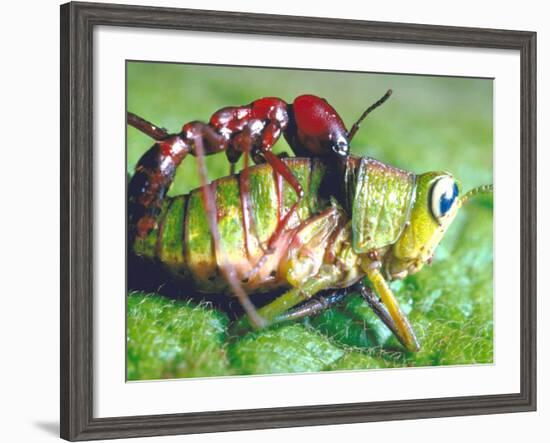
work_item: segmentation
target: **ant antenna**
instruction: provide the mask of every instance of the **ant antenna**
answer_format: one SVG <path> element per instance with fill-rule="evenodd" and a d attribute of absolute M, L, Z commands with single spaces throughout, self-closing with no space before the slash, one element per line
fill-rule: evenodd
<path fill-rule="evenodd" d="M 371 112 L 383 104 L 393 93 L 392 89 L 389 89 L 379 100 L 366 109 L 356 122 L 353 125 L 351 129 L 348 134 L 348 141 L 351 142 L 351 141 L 358 130 L 361 123 L 367 116 Z"/>

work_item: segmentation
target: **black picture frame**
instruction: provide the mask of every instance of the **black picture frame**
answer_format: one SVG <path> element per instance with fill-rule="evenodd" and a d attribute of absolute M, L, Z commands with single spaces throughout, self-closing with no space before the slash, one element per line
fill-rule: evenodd
<path fill-rule="evenodd" d="M 61 6 L 61 301 L 61 437 L 70 441 L 303 426 L 529 411 L 536 410 L 536 33 L 532 32 L 304 17 L 89 3 L 69 3 Z M 356 40 L 518 50 L 521 58 L 521 269 L 521 310 L 520 393 L 492 395 L 262 409 L 100 418 L 93 418 L 93 228 L 94 222 L 93 193 L 93 125 L 92 80 L 93 28 L 100 25 L 128 27 L 225 32 L 312 38 Z"/>

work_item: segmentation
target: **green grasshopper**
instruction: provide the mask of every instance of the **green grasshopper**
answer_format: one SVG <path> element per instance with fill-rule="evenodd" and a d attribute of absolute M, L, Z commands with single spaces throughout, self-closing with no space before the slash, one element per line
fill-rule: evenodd
<path fill-rule="evenodd" d="M 460 185 L 451 173 L 440 171 L 416 175 L 368 157 L 344 155 L 333 165 L 324 158 L 287 158 L 279 160 L 296 181 L 286 180 L 271 163 L 259 164 L 207 184 L 203 156 L 217 151 L 209 146 L 202 126 L 200 135 L 188 130 L 173 136 L 129 112 L 128 122 L 158 140 L 141 158 L 129 186 L 129 245 L 131 253 L 162 266 L 182 285 L 206 294 L 233 294 L 239 299 L 247 315 L 234 325 L 235 332 L 252 326 L 257 328 L 317 313 L 353 292 L 361 293 L 374 311 L 409 351 L 418 351 L 419 345 L 415 333 L 388 284 L 391 280 L 404 278 L 421 270 L 425 264 L 431 262 L 435 249 L 459 211 L 473 196 L 492 192 L 492 185 L 477 187 L 460 196 Z M 165 196 L 178 165 L 189 152 L 198 157 L 203 185 L 187 194 L 173 197 Z M 282 289 L 286 292 L 257 310 L 248 295 Z M 363 284 L 366 277 L 373 289 Z"/>

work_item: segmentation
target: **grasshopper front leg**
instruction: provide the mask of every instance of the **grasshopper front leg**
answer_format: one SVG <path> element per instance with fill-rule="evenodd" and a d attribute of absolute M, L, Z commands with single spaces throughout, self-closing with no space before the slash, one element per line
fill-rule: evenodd
<path fill-rule="evenodd" d="M 328 266 L 319 272 L 316 276 L 311 278 L 302 286 L 293 288 L 280 296 L 270 303 L 258 310 L 258 314 L 265 320 L 268 326 L 277 322 L 279 317 L 297 305 L 310 299 L 319 292 L 328 289 L 332 287 L 337 279 L 337 276 L 333 268 Z M 248 317 L 243 317 L 237 321 L 235 325 L 231 328 L 231 333 L 237 335 L 249 329 L 250 326 Z"/>
<path fill-rule="evenodd" d="M 409 351 L 416 352 L 419 348 L 419 344 L 408 320 L 400 308 L 390 288 L 373 260 L 368 255 L 356 254 L 350 244 L 350 229 L 345 217 L 335 205 L 304 223 L 295 235 L 287 254 L 287 258 L 282 265 L 286 279 L 293 288 L 258 310 L 258 314 L 270 325 L 294 317 L 293 308 L 309 300 L 321 291 L 337 288 L 355 290 L 363 296 L 375 313 Z M 232 333 L 238 333 L 248 328 L 248 320 L 244 318 L 237 322 L 232 329 Z M 362 284 L 361 280 L 364 276 L 368 277 L 381 300 Z M 305 312 L 312 312 L 306 307 Z"/>
<path fill-rule="evenodd" d="M 411 352 L 417 352 L 420 348 L 417 338 L 406 316 L 401 310 L 391 290 L 385 281 L 382 283 L 375 274 L 372 282 L 382 301 L 368 288 L 361 281 L 350 287 L 348 292 L 344 289 L 337 293 L 337 297 L 325 304 L 320 303 L 310 304 L 313 300 L 307 302 L 319 292 L 329 288 L 334 284 L 336 274 L 328 266 L 300 288 L 293 288 L 262 308 L 257 312 L 266 320 L 268 325 L 319 313 L 320 311 L 330 307 L 329 305 L 340 301 L 347 295 L 355 291 L 359 292 L 369 305 L 373 311 L 403 345 Z M 236 334 L 244 332 L 247 328 L 247 318 L 242 318 L 232 329 L 232 333 Z M 304 302 L 303 309 L 293 310 L 292 308 Z"/>
<path fill-rule="evenodd" d="M 259 309 L 258 313 L 265 321 L 267 325 L 273 324 L 278 316 L 299 304 L 309 299 L 321 291 L 339 287 L 338 283 L 342 281 L 342 270 L 331 261 L 326 264 L 326 252 L 332 248 L 341 241 L 337 234 L 341 232 L 345 217 L 338 207 L 332 206 L 304 222 L 296 230 L 289 244 L 283 247 L 287 248 L 286 257 L 280 262 L 278 273 L 280 277 L 285 279 L 291 289 L 267 305 Z M 234 325 L 232 333 L 237 333 L 249 328 L 248 319 L 242 318 Z"/>
<path fill-rule="evenodd" d="M 393 322 L 393 327 L 388 326 L 404 346 L 410 351 L 415 352 L 420 349 L 419 343 L 407 317 L 400 308 L 398 302 L 395 297 L 388 284 L 378 269 L 368 269 L 367 276 L 372 283 L 376 292 L 380 297 L 383 304 Z M 376 308 L 371 304 L 372 309 L 376 312 Z"/>

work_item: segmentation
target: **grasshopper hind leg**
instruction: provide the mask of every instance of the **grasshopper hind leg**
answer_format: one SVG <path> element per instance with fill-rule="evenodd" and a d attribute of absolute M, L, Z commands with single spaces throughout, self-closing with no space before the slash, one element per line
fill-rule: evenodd
<path fill-rule="evenodd" d="M 271 325 L 279 321 L 278 319 L 292 308 L 311 299 L 316 294 L 321 291 L 329 289 L 335 281 L 334 274 L 330 272 L 321 272 L 316 276 L 310 279 L 300 287 L 295 287 L 286 292 L 268 304 L 260 308 L 257 312 L 264 320 L 267 326 Z M 230 331 L 232 335 L 239 335 L 249 330 L 250 325 L 247 318 L 241 318 L 232 326 Z"/>
<path fill-rule="evenodd" d="M 371 289 L 366 285 L 361 281 L 350 287 L 327 292 L 279 315 L 274 319 L 274 323 L 289 321 L 300 319 L 305 317 L 314 316 L 341 303 L 350 295 L 359 293 L 362 297 L 377 316 L 392 332 L 401 341 L 398 327 L 385 306 Z"/>
<path fill-rule="evenodd" d="M 328 309 L 339 304 L 352 292 L 347 288 L 336 290 L 325 293 L 281 314 L 274 319 L 274 323 L 297 320 L 306 317 L 315 316 Z"/>

